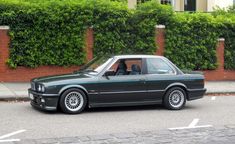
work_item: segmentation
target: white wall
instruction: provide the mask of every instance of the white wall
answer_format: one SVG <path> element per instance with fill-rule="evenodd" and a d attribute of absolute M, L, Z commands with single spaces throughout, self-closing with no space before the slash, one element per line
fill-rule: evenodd
<path fill-rule="evenodd" d="M 216 7 L 217 7 L 217 6 L 221 8 L 227 8 L 229 6 L 233 5 L 233 1 L 235 0 L 208 0 L 208 4 L 207 7 L 209 8 L 207 8 L 209 12 L 214 10 L 212 9 Z"/>

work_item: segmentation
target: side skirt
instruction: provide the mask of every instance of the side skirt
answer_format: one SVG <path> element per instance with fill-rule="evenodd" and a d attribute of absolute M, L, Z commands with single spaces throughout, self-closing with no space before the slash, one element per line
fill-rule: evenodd
<path fill-rule="evenodd" d="M 89 108 L 102 107 L 110 107 L 125 106 L 132 106 L 145 105 L 149 105 L 162 104 L 162 103 L 161 99 L 160 101 L 150 101 L 134 102 L 123 102 L 107 103 L 95 103 L 89 104 Z"/>

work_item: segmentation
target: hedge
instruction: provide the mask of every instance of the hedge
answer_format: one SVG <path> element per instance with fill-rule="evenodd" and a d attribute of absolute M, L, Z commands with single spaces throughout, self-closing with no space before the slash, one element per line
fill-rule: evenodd
<path fill-rule="evenodd" d="M 68 3 L 68 5 L 64 2 L 57 1 L 59 2 L 38 3 L 18 2 L 7 2 L 1 1 L 0 8 L 0 25 L 9 25 L 11 30 L 10 31 L 11 42 L 10 49 L 10 57 L 7 63 L 12 67 L 21 66 L 32 67 L 36 67 L 42 65 L 56 65 L 60 66 L 77 65 L 83 64 L 85 59 L 84 46 L 84 31 L 88 22 L 91 18 L 92 12 L 84 10 L 82 3 Z"/>
<path fill-rule="evenodd" d="M 231 7 L 229 10 L 229 12 L 227 12 L 224 10 L 218 10 L 213 13 L 214 17 L 221 23 L 219 30 L 220 37 L 226 38 L 225 39 L 225 69 L 229 69 L 234 70 L 235 68 L 235 14 L 234 16 L 235 12 L 232 8 L 235 8 L 235 7 Z"/>
<path fill-rule="evenodd" d="M 161 5 L 154 0 L 137 5 L 136 10 L 128 10 L 126 0 L 46 0 L 11 0 L 7 2 L 4 0 L 0 0 L 0 25 L 10 25 L 10 32 L 11 41 L 10 50 L 10 57 L 8 61 L 9 66 L 15 68 L 18 66 L 35 67 L 43 65 L 55 65 L 62 66 L 79 65 L 84 64 L 85 60 L 84 41 L 84 32 L 89 27 L 93 27 L 95 33 L 94 54 L 97 56 L 107 53 L 116 54 L 154 54 L 156 50 L 154 35 L 155 35 L 155 25 L 160 24 L 166 25 L 166 50 L 165 55 L 182 69 L 200 70 L 211 69 L 215 69 L 217 65 L 215 49 L 218 37 L 223 37 L 226 39 L 225 62 L 225 69 L 235 69 L 235 56 L 234 33 L 235 27 L 233 15 L 225 11 L 216 14 L 192 13 L 194 14 L 184 13 L 174 13 L 171 6 Z"/>
<path fill-rule="evenodd" d="M 172 60 L 176 65 L 183 69 L 203 70 L 208 69 L 214 69 L 217 67 L 216 50 L 217 39 L 220 37 L 217 31 L 219 25 L 217 21 L 210 15 L 201 13 L 189 14 L 185 13 L 183 14 L 177 14 L 173 19 L 167 26 L 166 33 L 166 49 L 165 56 Z"/>
<path fill-rule="evenodd" d="M 156 1 L 151 1 L 142 4 L 138 6 L 136 10 L 131 17 L 128 22 L 129 28 L 129 33 L 128 31 L 129 37 L 127 43 L 130 48 L 136 53 L 143 54 L 155 54 L 156 50 L 155 37 L 155 26 L 158 24 L 167 23 L 172 16 L 173 16 L 173 12 L 171 7 L 166 5 L 161 5 L 155 2 Z"/>

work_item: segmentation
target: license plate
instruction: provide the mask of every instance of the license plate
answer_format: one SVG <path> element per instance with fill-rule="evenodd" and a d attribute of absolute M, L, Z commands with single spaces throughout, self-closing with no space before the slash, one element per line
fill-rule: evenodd
<path fill-rule="evenodd" d="M 34 98 L 33 94 L 29 93 L 29 98 L 32 100 L 34 100 Z"/>

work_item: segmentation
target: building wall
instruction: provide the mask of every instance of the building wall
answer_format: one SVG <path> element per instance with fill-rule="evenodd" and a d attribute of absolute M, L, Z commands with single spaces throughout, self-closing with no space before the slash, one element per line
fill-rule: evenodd
<path fill-rule="evenodd" d="M 207 10 L 207 3 L 208 5 L 207 0 L 197 0 L 196 3 L 196 9 L 197 11 L 206 12 Z"/>
<path fill-rule="evenodd" d="M 137 4 L 137 0 L 128 0 L 128 8 L 130 9 L 134 9 L 135 8 Z"/>
<path fill-rule="evenodd" d="M 229 6 L 233 5 L 234 0 L 206 0 L 208 1 L 207 10 L 209 12 L 213 11 L 213 8 L 219 7 L 222 8 L 227 8 Z"/>
<path fill-rule="evenodd" d="M 174 7 L 173 5 L 175 11 L 184 11 L 184 0 L 171 0 L 175 2 L 172 3 L 174 3 Z"/>
<path fill-rule="evenodd" d="M 206 12 L 210 12 L 214 10 L 212 9 L 218 6 L 221 8 L 227 8 L 229 6 L 234 4 L 235 2 L 235 0 L 196 0 L 196 10 L 199 11 Z M 175 11 L 184 11 L 184 0 L 172 0 L 173 6 Z M 137 4 L 137 0 L 128 0 L 128 7 L 131 9 L 135 8 L 136 4 Z M 155 0 L 158 1 L 160 2 L 160 0 Z"/>

